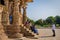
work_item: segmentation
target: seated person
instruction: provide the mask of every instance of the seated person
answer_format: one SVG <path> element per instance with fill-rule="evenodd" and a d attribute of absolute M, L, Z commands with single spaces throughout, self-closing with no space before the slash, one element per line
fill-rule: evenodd
<path fill-rule="evenodd" d="M 38 35 L 39 35 L 38 32 L 38 31 L 35 27 L 35 25 L 32 25 L 31 28 L 32 31 Z"/>
<path fill-rule="evenodd" d="M 24 23 L 24 27 L 25 26 L 30 29 L 30 21 L 28 20 Z"/>
<path fill-rule="evenodd" d="M 27 26 L 30 22 L 28 19 L 24 24 L 24 26 Z"/>

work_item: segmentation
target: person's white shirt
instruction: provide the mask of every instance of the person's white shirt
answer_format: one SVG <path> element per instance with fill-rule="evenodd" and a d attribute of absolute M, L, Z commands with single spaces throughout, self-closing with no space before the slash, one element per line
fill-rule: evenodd
<path fill-rule="evenodd" d="M 52 30 L 55 30 L 55 26 L 56 28 L 55 24 L 52 24 Z"/>

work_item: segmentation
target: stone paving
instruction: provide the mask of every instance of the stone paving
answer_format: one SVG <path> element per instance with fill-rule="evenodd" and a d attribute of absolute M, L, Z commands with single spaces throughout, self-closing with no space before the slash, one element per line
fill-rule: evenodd
<path fill-rule="evenodd" d="M 52 37 L 52 30 L 50 29 L 38 29 L 39 33 L 39 35 L 38 39 L 33 38 L 29 37 L 30 38 L 22 37 L 21 40 L 60 40 L 60 29 L 56 29 L 56 36 L 54 37 Z M 12 40 L 20 40 L 20 38 L 18 39 L 19 38 L 15 39 L 9 39 Z"/>

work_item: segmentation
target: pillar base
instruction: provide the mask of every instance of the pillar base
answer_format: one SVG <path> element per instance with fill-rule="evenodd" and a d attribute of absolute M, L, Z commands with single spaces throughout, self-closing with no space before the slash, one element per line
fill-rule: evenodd
<path fill-rule="evenodd" d="M 6 30 L 6 34 L 7 34 L 9 38 L 21 38 L 23 36 L 20 32 L 20 26 L 18 25 L 6 25 L 6 29 L 4 30 Z"/>
<path fill-rule="evenodd" d="M 3 27 L 4 26 L 0 25 L 0 40 L 8 40 L 8 37 L 5 33 L 3 29 Z"/>
<path fill-rule="evenodd" d="M 9 38 L 21 38 L 23 35 L 19 33 L 15 33 L 11 35 L 10 34 Z"/>

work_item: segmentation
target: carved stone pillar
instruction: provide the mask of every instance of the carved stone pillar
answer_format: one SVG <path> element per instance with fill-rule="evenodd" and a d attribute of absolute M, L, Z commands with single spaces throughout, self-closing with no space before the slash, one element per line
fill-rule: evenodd
<path fill-rule="evenodd" d="M 21 11 L 21 5 L 19 5 L 19 13 L 20 15 L 19 20 L 19 24 L 22 25 L 23 17 Z"/>
<path fill-rule="evenodd" d="M 15 25 L 19 25 L 19 1 L 21 0 L 14 0 L 14 4 L 13 13 L 13 24 Z"/>
<path fill-rule="evenodd" d="M 8 38 L 5 33 L 3 26 L 1 22 L 2 22 L 2 18 L 3 6 L 0 5 L 0 40 L 7 40 Z"/>
<path fill-rule="evenodd" d="M 9 1 L 10 0 L 4 0 L 5 7 L 6 5 L 7 7 L 8 9 Z"/>
<path fill-rule="evenodd" d="M 9 4 L 9 15 L 10 21 L 9 19 L 11 25 L 13 22 L 13 16 L 12 18 L 13 12 L 13 1 L 10 1 Z"/>
<path fill-rule="evenodd" d="M 10 24 L 9 21 L 9 7 L 8 9 L 9 4 L 9 0 L 4 0 L 5 5 L 3 15 L 2 13 L 3 18 L 2 19 L 2 23 L 5 25 L 9 25 Z"/>
<path fill-rule="evenodd" d="M 23 37 L 21 35 L 23 34 L 20 34 L 20 22 L 19 24 L 20 18 L 19 20 L 20 16 L 19 11 L 20 0 L 13 0 L 14 5 L 13 6 L 13 24 L 12 25 L 14 26 L 10 27 L 14 29 L 10 29 L 13 31 L 10 32 L 14 32 L 11 34 L 14 34 L 10 36 L 15 37 Z"/>
<path fill-rule="evenodd" d="M 23 7 L 23 25 L 27 20 L 26 11 L 26 7 Z"/>
<path fill-rule="evenodd" d="M 2 19 L 1 21 L 2 16 L 2 13 L 3 9 L 1 5 L 0 7 L 0 26 L 1 24 Z"/>
<path fill-rule="evenodd" d="M 27 9 L 25 0 L 21 0 L 22 2 L 21 1 L 23 12 L 23 25 L 25 23 L 27 19 L 26 18 L 26 7 Z"/>
<path fill-rule="evenodd" d="M 12 15 L 13 11 L 13 2 L 9 2 L 9 15 Z"/>

